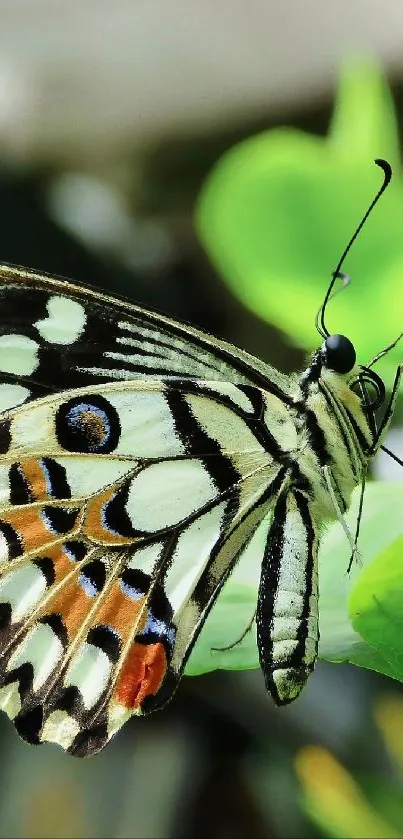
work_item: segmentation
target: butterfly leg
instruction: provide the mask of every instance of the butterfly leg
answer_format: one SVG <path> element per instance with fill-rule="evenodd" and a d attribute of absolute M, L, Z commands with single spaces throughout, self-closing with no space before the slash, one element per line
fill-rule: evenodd
<path fill-rule="evenodd" d="M 228 645 L 221 647 L 212 647 L 211 649 L 214 651 L 218 651 L 222 652 L 227 651 L 233 649 L 240 644 L 241 644 L 244 639 L 251 630 L 256 617 L 257 610 L 255 610 L 245 629 L 243 631 L 241 635 L 233 642 Z"/>
<path fill-rule="evenodd" d="M 355 559 L 358 565 L 362 565 L 362 558 L 358 550 L 357 544 L 359 528 L 357 524 L 356 534 L 353 536 L 346 522 L 334 489 L 331 471 L 328 466 L 324 466 L 322 470 L 337 520 L 339 521 L 345 533 L 352 551 L 347 571 L 349 573 Z M 365 488 L 365 479 L 362 484 Z M 359 519 L 361 514 L 362 509 L 360 509 Z M 362 508 L 362 502 L 360 502 L 360 508 Z"/>
<path fill-rule="evenodd" d="M 396 372 L 391 395 L 384 414 L 381 421 L 373 447 L 371 454 L 375 453 L 380 447 L 389 429 L 390 422 L 393 416 L 398 396 L 400 384 L 403 372 L 403 365 L 399 365 Z"/>
<path fill-rule="evenodd" d="M 318 581 L 317 562 L 318 536 L 316 523 L 313 518 L 308 499 L 297 489 L 290 489 L 280 494 L 277 501 L 263 557 L 257 607 L 257 636 L 260 661 L 267 689 L 278 706 L 288 703 L 298 697 L 316 663 L 319 636 L 318 621 Z"/>

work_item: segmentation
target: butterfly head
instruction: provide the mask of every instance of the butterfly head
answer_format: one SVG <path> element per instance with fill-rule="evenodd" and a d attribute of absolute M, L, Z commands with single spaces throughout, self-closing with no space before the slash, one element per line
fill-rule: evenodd
<path fill-rule="evenodd" d="M 333 387 L 337 384 L 333 374 L 337 374 L 360 399 L 362 408 L 364 412 L 373 414 L 383 403 L 386 395 L 385 386 L 381 378 L 369 367 L 356 364 L 356 353 L 354 345 L 346 336 L 339 334 L 327 335 L 320 348 L 314 354 L 307 370 L 302 374 L 301 383 L 303 389 L 310 383 L 329 380 L 329 384 Z"/>
<path fill-rule="evenodd" d="M 302 381 L 308 381 L 313 382 L 326 375 L 326 370 L 339 374 L 344 375 L 352 372 L 356 365 L 356 354 L 354 346 L 350 340 L 345 336 L 340 334 L 328 334 L 320 347 L 314 354 L 308 369 L 302 374 Z"/>
<path fill-rule="evenodd" d="M 326 337 L 319 351 L 322 357 L 322 363 L 325 368 L 339 374 L 346 375 L 353 372 L 356 365 L 356 351 L 350 339 L 343 335 L 335 334 Z M 363 411 L 368 412 L 375 412 L 385 401 L 386 393 L 385 386 L 381 377 L 368 367 L 360 365 L 356 373 L 349 382 L 350 388 L 361 398 Z"/>
<path fill-rule="evenodd" d="M 342 374 L 346 374 L 352 371 L 356 362 L 356 354 L 354 346 L 350 340 L 345 336 L 338 333 L 333 335 L 328 335 L 323 343 L 320 351 L 322 355 L 324 365 L 329 369 Z"/>

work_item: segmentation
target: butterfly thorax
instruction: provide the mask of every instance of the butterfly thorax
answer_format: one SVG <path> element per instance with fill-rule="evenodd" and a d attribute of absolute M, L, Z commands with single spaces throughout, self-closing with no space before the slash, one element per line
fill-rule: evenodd
<path fill-rule="evenodd" d="M 355 367 L 349 374 L 341 374 L 329 369 L 323 364 L 315 366 L 317 355 L 315 355 L 311 367 L 301 376 L 299 397 L 296 401 L 297 413 L 296 422 L 299 427 L 299 437 L 301 444 L 298 459 L 300 470 L 314 488 L 316 503 L 326 517 L 334 518 L 334 501 L 329 492 L 329 480 L 342 510 L 348 509 L 353 489 L 362 482 L 365 474 L 369 451 L 373 441 L 370 429 L 359 396 L 350 388 L 350 383 L 355 380 L 360 370 Z"/>

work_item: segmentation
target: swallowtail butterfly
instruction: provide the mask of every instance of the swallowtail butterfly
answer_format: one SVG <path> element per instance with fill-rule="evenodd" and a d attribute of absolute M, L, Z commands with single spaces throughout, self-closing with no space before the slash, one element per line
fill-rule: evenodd
<path fill-rule="evenodd" d="M 399 367 L 390 401 L 378 426 L 375 413 L 385 399 L 385 387 L 371 367 L 356 366 L 354 346 L 342 335 L 329 335 L 324 322 L 325 307 L 340 271 L 340 260 L 317 321 L 324 341 L 301 376 L 285 376 L 246 352 L 194 329 L 116 298 L 52 277 L 9 266 L 0 266 L 0 707 L 10 716 L 22 738 L 33 744 L 51 740 L 78 757 L 100 751 L 130 716 L 157 710 L 171 698 L 208 612 L 259 524 L 269 515 L 272 521 L 263 555 L 256 618 L 259 655 L 267 689 L 278 706 L 296 699 L 314 666 L 318 644 L 318 596 L 317 553 L 324 522 L 344 516 L 353 488 L 364 481 L 368 462 L 381 445 L 392 414 L 400 377 Z M 370 210 L 390 179 L 389 165 L 379 160 L 386 178 Z"/>

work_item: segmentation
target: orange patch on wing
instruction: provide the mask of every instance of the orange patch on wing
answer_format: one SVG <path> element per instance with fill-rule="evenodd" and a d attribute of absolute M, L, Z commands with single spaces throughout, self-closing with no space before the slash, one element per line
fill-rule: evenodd
<path fill-rule="evenodd" d="M 146 644 L 139 644 L 134 641 L 125 660 L 114 691 L 114 696 L 119 703 L 124 705 L 129 710 L 139 708 L 146 697 L 150 695 L 155 695 L 159 689 L 167 672 L 167 659 L 164 647 L 162 643 Z"/>
<path fill-rule="evenodd" d="M 43 614 L 56 613 L 60 615 L 64 623 L 68 636 L 69 641 L 75 637 L 87 615 L 89 610 L 93 604 L 94 598 L 89 597 L 78 582 L 78 575 L 68 581 L 47 601 L 43 610 Z M 77 570 L 77 574 L 81 573 Z"/>
<path fill-rule="evenodd" d="M 121 589 L 119 582 L 116 580 L 96 615 L 96 625 L 105 624 L 116 630 L 119 633 L 123 646 L 134 631 L 138 633 L 144 628 L 147 618 L 147 611 L 146 609 L 138 622 L 138 619 L 141 611 L 147 598 L 141 597 L 136 600 L 130 599 Z"/>
<path fill-rule="evenodd" d="M 1 521 L 9 524 L 16 532 L 20 538 L 24 552 L 42 549 L 48 544 L 52 543 L 59 538 L 56 534 L 52 533 L 41 518 L 41 508 L 33 508 L 29 507 L 12 510 L 1 513 Z M 69 535 L 75 531 L 73 527 L 69 534 L 63 534 L 63 538 L 68 538 Z"/>
<path fill-rule="evenodd" d="M 127 537 L 116 534 L 104 527 L 102 521 L 102 512 L 104 507 L 113 499 L 116 494 L 117 488 L 114 486 L 108 488 L 92 498 L 88 503 L 83 523 L 83 531 L 88 538 L 93 541 L 105 545 L 114 545 L 133 544 L 133 537 Z"/>
<path fill-rule="evenodd" d="M 33 459 L 23 461 L 19 465 L 19 469 L 26 481 L 28 485 L 34 501 L 41 501 L 49 498 L 45 474 L 44 470 L 38 460 Z"/>

